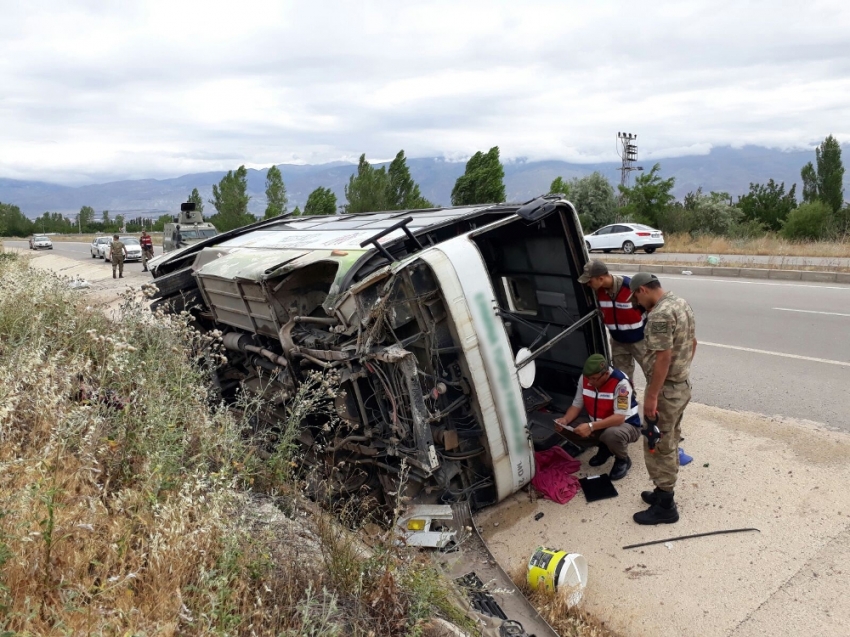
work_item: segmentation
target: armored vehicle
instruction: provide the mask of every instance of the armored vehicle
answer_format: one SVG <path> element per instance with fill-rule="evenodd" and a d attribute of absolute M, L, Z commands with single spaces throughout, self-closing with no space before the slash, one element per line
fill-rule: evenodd
<path fill-rule="evenodd" d="M 163 231 L 163 252 L 169 252 L 185 246 L 194 244 L 200 241 L 218 235 L 217 230 L 213 224 L 204 221 L 202 214 L 196 210 L 195 202 L 186 202 L 181 204 L 181 213 L 174 218 L 174 222 L 165 224 Z"/>
<path fill-rule="evenodd" d="M 551 421 L 569 407 L 584 360 L 593 352 L 608 353 L 607 335 L 593 296 L 577 280 L 588 257 L 575 207 L 557 195 L 518 205 L 490 205 L 267 220 L 212 237 L 157 259 L 151 266 L 158 290 L 156 303 L 177 310 L 189 309 L 201 329 L 222 331 L 229 362 L 214 373 L 218 391 L 228 401 L 246 391 L 268 398 L 268 408 L 258 415 L 263 427 L 276 428 L 287 415 L 282 406 L 315 371 L 331 375 L 338 390 L 331 416 L 313 413 L 300 422 L 299 441 L 318 475 L 331 475 L 334 492 L 344 493 L 367 488 L 378 494 L 396 492 L 399 475 L 406 474 L 407 496 L 428 504 L 467 502 L 474 509 L 500 501 L 525 486 L 535 473 L 534 451 L 559 442 Z"/>

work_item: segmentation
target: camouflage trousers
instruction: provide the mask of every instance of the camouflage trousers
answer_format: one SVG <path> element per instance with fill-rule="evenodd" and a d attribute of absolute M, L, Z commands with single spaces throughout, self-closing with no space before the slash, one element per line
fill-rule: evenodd
<path fill-rule="evenodd" d="M 119 259 L 114 257 L 112 259 L 112 266 L 113 276 L 117 275 L 115 274 L 117 269 L 119 276 L 123 276 L 124 258 Z"/>
<path fill-rule="evenodd" d="M 612 338 L 610 341 L 612 354 L 612 366 L 625 374 L 634 382 L 635 361 L 640 366 L 646 377 L 647 373 L 644 364 L 646 347 L 644 339 L 634 343 L 623 343 L 616 341 Z"/>
<path fill-rule="evenodd" d="M 691 398 L 691 388 L 690 381 L 675 383 L 665 382 L 658 398 L 657 404 L 658 426 L 662 434 L 661 439 L 657 442 L 655 452 L 650 454 L 648 446 L 648 440 L 644 437 L 644 454 L 645 462 L 649 475 L 656 487 L 665 491 L 672 491 L 676 483 L 679 466 L 678 448 L 681 435 L 681 422 L 685 409 Z"/>

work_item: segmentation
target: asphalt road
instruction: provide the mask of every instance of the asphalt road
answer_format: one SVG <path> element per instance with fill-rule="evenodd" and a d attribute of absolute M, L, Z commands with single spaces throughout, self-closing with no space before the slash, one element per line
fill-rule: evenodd
<path fill-rule="evenodd" d="M 713 277 L 661 275 L 663 286 L 688 300 L 695 311 L 699 345 L 692 371 L 694 401 L 725 408 L 811 420 L 850 432 L 850 402 L 846 388 L 850 386 L 850 286 L 795 282 L 773 282 Z M 88 243 L 55 242 L 54 253 L 83 260 L 90 259 Z M 9 247 L 28 247 L 26 242 L 7 241 Z"/>
<path fill-rule="evenodd" d="M 88 259 L 91 260 L 90 243 L 54 241 L 53 244 L 54 248 L 52 251 L 48 250 L 41 250 L 37 252 L 53 253 L 64 257 L 84 260 Z M 29 245 L 28 241 L 24 241 L 4 240 L 4 245 L 10 248 L 28 249 Z M 162 254 L 162 250 L 161 246 L 154 245 L 154 252 L 156 256 Z"/>
<path fill-rule="evenodd" d="M 770 282 L 712 277 L 661 275 L 663 287 L 688 300 L 695 313 L 699 345 L 692 369 L 693 401 L 725 408 L 810 420 L 850 432 L 850 403 L 844 388 L 850 386 L 850 285 Z"/>

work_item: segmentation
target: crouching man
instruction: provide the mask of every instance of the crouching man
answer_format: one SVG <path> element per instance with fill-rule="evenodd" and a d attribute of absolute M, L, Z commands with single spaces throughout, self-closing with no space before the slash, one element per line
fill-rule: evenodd
<path fill-rule="evenodd" d="M 597 454 L 588 462 L 592 466 L 601 466 L 613 455 L 615 459 L 610 474 L 611 480 L 619 480 L 626 476 L 632 464 L 628 452 L 628 445 L 640 440 L 640 421 L 635 393 L 630 380 L 624 373 L 611 367 L 603 354 L 593 354 L 585 362 L 573 403 L 562 418 L 555 420 L 556 429 L 564 432 L 564 436 L 572 442 L 582 447 L 598 447 Z"/>

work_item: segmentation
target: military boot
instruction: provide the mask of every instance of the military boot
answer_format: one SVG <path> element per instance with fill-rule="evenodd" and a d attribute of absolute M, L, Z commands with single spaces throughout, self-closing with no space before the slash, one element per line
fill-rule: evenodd
<path fill-rule="evenodd" d="M 600 444 L 598 448 L 597 453 L 588 461 L 589 465 L 594 467 L 603 465 L 609 458 L 613 455 L 606 445 Z"/>
<path fill-rule="evenodd" d="M 664 492 L 656 487 L 653 491 L 642 491 L 641 496 L 642 500 L 648 504 L 652 505 L 656 503 L 658 499 L 659 494 Z"/>
<path fill-rule="evenodd" d="M 625 477 L 632 465 L 631 459 L 627 456 L 624 458 L 615 458 L 612 468 L 609 475 L 611 480 L 619 480 Z"/>
<path fill-rule="evenodd" d="M 651 505 L 649 509 L 634 514 L 633 518 L 636 523 L 643 525 L 652 525 L 674 523 L 679 520 L 679 516 L 675 502 L 673 492 L 660 491 L 657 496 L 656 502 Z"/>

